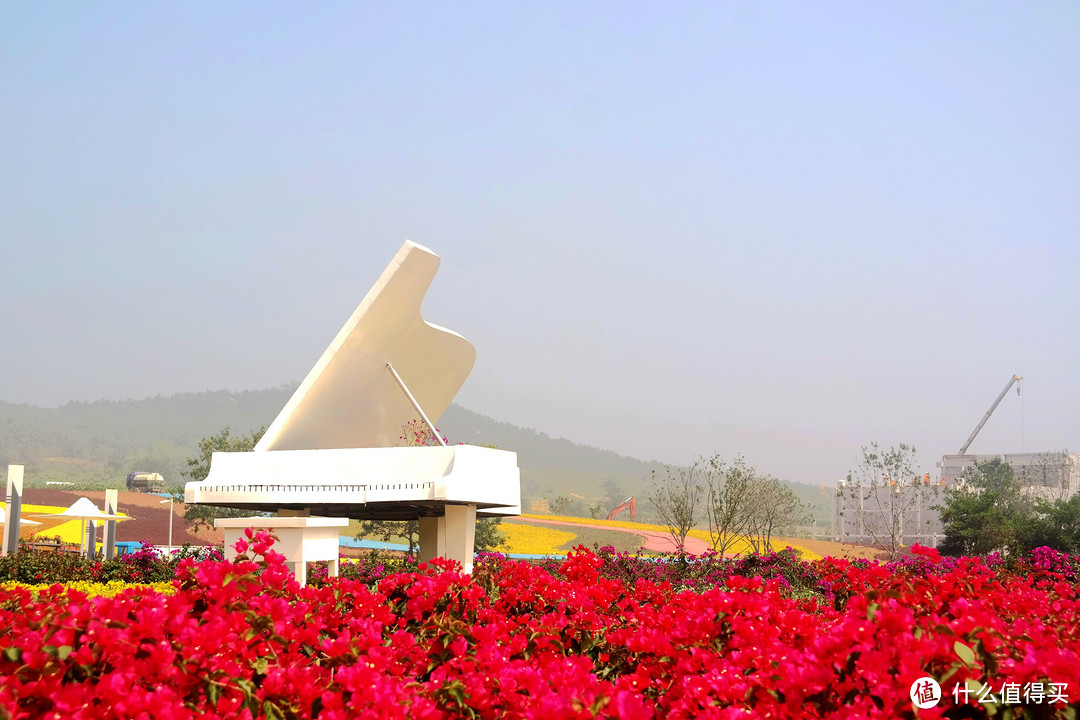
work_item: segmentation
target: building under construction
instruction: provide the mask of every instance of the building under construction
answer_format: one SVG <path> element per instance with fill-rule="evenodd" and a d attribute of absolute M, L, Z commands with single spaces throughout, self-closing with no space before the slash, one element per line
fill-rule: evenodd
<path fill-rule="evenodd" d="M 1002 459 L 1011 467 L 1017 480 L 1023 487 L 1026 494 L 1052 501 L 1069 499 L 1080 487 L 1080 454 L 1063 451 L 1054 452 L 999 454 L 967 454 L 945 455 L 938 465 L 943 483 L 950 488 L 962 484 L 964 472 L 973 470 L 977 463 L 984 463 L 994 459 Z"/>
<path fill-rule="evenodd" d="M 969 472 L 979 464 L 996 459 L 1004 460 L 1012 469 L 1017 480 L 1024 488 L 1027 495 L 1053 501 L 1069 499 L 1080 486 L 1080 455 L 1063 450 L 1036 453 L 980 454 L 968 455 L 966 451 L 1013 385 L 1020 396 L 1023 378 L 1013 374 L 1000 393 L 956 454 L 944 456 L 938 466 L 943 484 L 952 487 L 963 483 L 965 470 Z"/>
<path fill-rule="evenodd" d="M 1065 451 L 1001 454 L 967 454 L 968 448 L 1009 390 L 1016 384 L 1019 395 L 1022 377 L 1013 375 L 957 453 L 944 456 L 938 464 L 939 477 L 932 480 L 927 476 L 899 482 L 884 480 L 880 484 L 867 487 L 853 487 L 841 480 L 837 485 L 834 515 L 834 534 L 837 541 L 854 544 L 882 545 L 882 538 L 899 537 L 902 545 L 921 544 L 933 547 L 945 536 L 938 508 L 944 503 L 946 491 L 964 487 L 966 476 L 979 464 L 996 459 L 1002 459 L 1011 467 L 1026 496 L 1050 501 L 1067 500 L 1080 489 L 1080 454 Z"/>

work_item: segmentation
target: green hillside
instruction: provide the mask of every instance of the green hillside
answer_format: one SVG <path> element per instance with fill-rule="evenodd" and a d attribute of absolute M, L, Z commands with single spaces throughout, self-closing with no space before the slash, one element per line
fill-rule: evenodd
<path fill-rule="evenodd" d="M 0 467 L 5 469 L 8 463 L 21 463 L 27 466 L 27 482 L 63 481 L 117 484 L 130 472 L 140 470 L 159 472 L 171 483 L 179 483 L 188 458 L 196 454 L 198 441 L 228 425 L 239 431 L 260 427 L 272 420 L 292 392 L 287 387 L 269 390 L 232 393 L 224 391 L 181 394 L 128 401 L 73 402 L 57 408 L 44 408 L 0 402 Z"/>
<path fill-rule="evenodd" d="M 605 515 L 611 506 L 632 494 L 643 500 L 649 490 L 649 480 L 653 471 L 662 472 L 663 464 L 656 462 L 646 462 L 596 448 L 578 444 L 562 438 L 553 438 L 543 433 L 501 422 L 452 404 L 440 420 L 439 427 L 450 440 L 479 444 L 491 444 L 517 452 L 521 471 L 523 501 L 538 498 L 553 499 L 563 495 L 579 501 L 581 514 L 585 515 L 589 506 L 600 503 Z M 609 502 L 608 495 L 619 498 Z M 639 512 L 647 509 L 639 505 Z"/>
<path fill-rule="evenodd" d="M 53 409 L 0 402 L 0 474 L 6 474 L 7 464 L 18 463 L 26 465 L 26 484 L 31 487 L 51 481 L 71 482 L 86 488 L 121 487 L 127 474 L 135 470 L 161 473 L 169 484 L 182 484 L 188 458 L 196 455 L 199 440 L 228 426 L 241 435 L 270 423 L 292 393 L 291 387 L 239 392 L 211 391 L 125 401 L 73 402 Z M 651 473 L 663 473 L 663 464 L 638 460 L 504 423 L 452 404 L 439 422 L 440 431 L 453 442 L 490 444 L 517 452 L 522 481 L 523 506 L 528 512 L 531 501 L 569 498 L 582 516 L 598 504 L 605 515 L 612 505 L 630 494 L 638 497 L 639 518 L 649 519 L 652 514 L 648 501 Z M 792 484 L 797 493 L 827 516 L 829 495 L 814 487 Z"/>

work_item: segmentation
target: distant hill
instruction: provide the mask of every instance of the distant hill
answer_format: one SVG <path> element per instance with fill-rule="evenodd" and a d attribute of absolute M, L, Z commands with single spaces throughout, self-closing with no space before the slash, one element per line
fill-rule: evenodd
<path fill-rule="evenodd" d="M 649 481 L 653 471 L 662 472 L 664 467 L 661 463 L 643 461 L 559 438 L 553 438 L 544 433 L 498 421 L 452 404 L 439 422 L 440 430 L 453 442 L 464 442 L 472 444 L 491 444 L 517 452 L 521 472 L 523 497 L 553 499 L 561 495 L 582 500 L 582 514 L 587 513 L 587 506 L 602 499 L 604 515 L 610 509 L 606 500 L 610 488 L 620 498 L 612 503 L 619 502 L 628 495 L 636 495 L 641 501 L 649 491 Z"/>
<path fill-rule="evenodd" d="M 0 475 L 12 463 L 25 464 L 27 486 L 43 485 L 47 481 L 71 482 L 87 488 L 121 487 L 127 474 L 137 470 L 161 473 L 169 484 L 182 484 L 188 458 L 197 455 L 199 440 L 228 426 L 236 433 L 246 433 L 270 423 L 288 399 L 294 388 L 282 387 L 266 390 L 237 392 L 211 391 L 124 401 L 73 402 L 53 409 L 0 401 Z M 600 506 L 603 516 L 618 501 L 630 494 L 639 498 L 639 516 L 647 518 L 652 514 L 648 501 L 651 473 L 663 474 L 664 465 L 623 456 L 489 418 L 453 404 L 440 419 L 439 428 L 452 443 L 489 444 L 518 452 L 524 508 L 532 501 L 550 501 L 561 496 L 573 500 L 580 514 L 587 515 L 589 506 Z M 829 495 L 816 487 L 791 484 L 803 500 L 819 507 L 818 515 L 827 518 Z"/>
<path fill-rule="evenodd" d="M 239 432 L 247 432 L 270 422 L 291 394 L 289 387 L 262 391 L 185 393 L 166 397 L 157 396 L 141 400 L 81 402 L 72 402 L 57 408 L 44 408 L 0 402 L 0 467 L 5 472 L 8 463 L 21 463 L 27 465 L 27 482 L 41 480 L 118 483 L 130 472 L 137 470 L 160 472 L 171 483 L 180 483 L 187 458 L 196 455 L 199 440 L 228 426 Z"/>

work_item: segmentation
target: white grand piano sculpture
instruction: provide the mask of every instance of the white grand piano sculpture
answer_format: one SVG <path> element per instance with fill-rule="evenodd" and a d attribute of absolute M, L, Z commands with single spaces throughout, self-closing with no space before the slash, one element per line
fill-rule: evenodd
<path fill-rule="evenodd" d="M 225 530 L 227 555 L 246 527 L 272 529 L 278 540 L 274 549 L 284 554 L 302 585 L 306 579 L 306 562 L 329 559 L 333 576 L 337 574 L 338 534 L 350 519 L 419 520 L 420 560 L 441 556 L 460 562 L 467 573 L 472 569 L 476 517 L 520 514 L 520 481 L 516 453 L 470 445 L 404 447 L 400 438 L 407 423 L 419 420 L 432 430 L 475 364 L 475 349 L 463 336 L 422 320 L 420 304 L 438 268 L 439 258 L 427 248 L 407 241 L 251 452 L 214 452 L 207 479 L 185 485 L 185 502 L 277 513 L 277 517 L 221 518 L 214 523 Z"/>

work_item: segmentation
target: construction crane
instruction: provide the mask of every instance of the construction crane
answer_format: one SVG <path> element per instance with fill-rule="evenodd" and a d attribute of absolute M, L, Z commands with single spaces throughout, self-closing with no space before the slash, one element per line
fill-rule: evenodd
<path fill-rule="evenodd" d="M 1011 387 L 1024 379 L 1020 376 L 1016 375 L 1012 375 L 1010 379 L 978 424 L 959 450 L 958 455 L 964 455 L 966 451 Z M 1020 385 L 1017 388 L 1017 394 L 1020 395 Z"/>
<path fill-rule="evenodd" d="M 607 520 L 613 520 L 618 514 L 624 510 L 629 509 L 629 514 L 630 520 L 634 520 L 636 516 L 636 502 L 635 497 L 631 496 L 616 506 L 607 516 Z"/>

